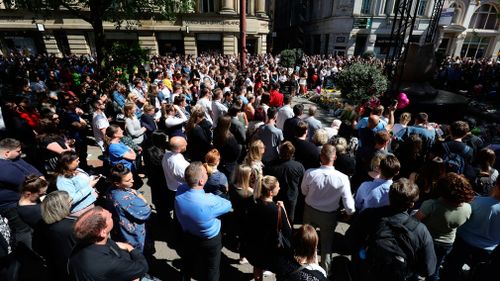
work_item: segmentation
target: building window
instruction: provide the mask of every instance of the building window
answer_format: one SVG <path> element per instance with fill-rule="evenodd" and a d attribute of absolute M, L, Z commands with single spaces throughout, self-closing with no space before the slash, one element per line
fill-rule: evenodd
<path fill-rule="evenodd" d="M 497 11 L 495 7 L 489 4 L 485 4 L 480 7 L 473 15 L 469 24 L 469 28 L 474 29 L 487 29 L 494 30 L 498 29 L 499 23 L 497 19 Z"/>
<path fill-rule="evenodd" d="M 364 0 L 362 1 L 361 10 L 361 14 L 370 14 L 372 1 L 370 0 Z"/>
<path fill-rule="evenodd" d="M 490 42 L 491 37 L 482 37 L 471 35 L 467 35 L 467 36 L 464 41 L 464 43 L 462 47 L 461 54 L 462 57 L 467 57 L 475 59 L 477 58 L 481 58 L 484 56 Z"/>
<path fill-rule="evenodd" d="M 205 13 L 210 12 L 215 12 L 215 1 L 217 0 L 202 0 L 201 3 L 201 11 L 199 11 Z"/>
<path fill-rule="evenodd" d="M 397 10 L 397 6 L 395 4 L 395 0 L 387 0 L 385 3 L 384 9 L 384 13 L 387 15 L 395 14 L 396 10 Z"/>
<path fill-rule="evenodd" d="M 419 3 L 417 14 L 417 15 L 421 16 L 425 16 L 426 15 L 426 11 L 428 0 L 421 0 Z"/>

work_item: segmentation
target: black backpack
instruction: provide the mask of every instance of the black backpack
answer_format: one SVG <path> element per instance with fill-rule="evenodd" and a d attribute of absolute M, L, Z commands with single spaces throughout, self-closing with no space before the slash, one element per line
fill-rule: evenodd
<path fill-rule="evenodd" d="M 404 223 L 394 221 L 389 218 L 383 218 L 379 224 L 374 235 L 369 238 L 366 250 L 366 272 L 370 275 L 370 279 L 389 281 L 400 281 L 409 280 L 416 272 L 416 258 L 414 242 L 416 238 L 413 232 L 419 224 L 413 217 L 409 217 Z"/>
<path fill-rule="evenodd" d="M 463 156 L 467 154 L 471 148 L 467 145 L 464 146 L 463 150 L 460 154 L 458 153 L 451 152 L 449 148 L 448 143 L 443 143 L 442 146 L 444 150 L 443 160 L 447 172 L 453 172 L 459 174 L 464 174 L 466 164 L 465 160 Z"/>

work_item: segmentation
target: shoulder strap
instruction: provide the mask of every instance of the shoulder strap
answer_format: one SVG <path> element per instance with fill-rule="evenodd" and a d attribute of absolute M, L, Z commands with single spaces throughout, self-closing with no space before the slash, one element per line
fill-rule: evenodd
<path fill-rule="evenodd" d="M 449 147 L 447 142 L 443 142 L 442 145 L 442 146 L 444 150 L 445 155 L 450 153 Z"/>
<path fill-rule="evenodd" d="M 470 148 L 467 144 L 464 143 L 465 146 L 462 152 L 462 155 L 464 155 L 469 152 Z"/>
<path fill-rule="evenodd" d="M 277 233 L 279 233 L 282 228 L 281 226 L 282 220 L 281 208 L 278 204 L 278 212 L 277 216 L 278 214 L 277 225 Z"/>

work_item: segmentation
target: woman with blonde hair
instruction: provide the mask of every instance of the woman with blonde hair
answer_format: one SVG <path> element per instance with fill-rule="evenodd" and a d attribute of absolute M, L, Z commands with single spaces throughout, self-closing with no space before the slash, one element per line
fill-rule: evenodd
<path fill-rule="evenodd" d="M 124 107 L 125 123 L 125 130 L 132 139 L 135 144 L 140 145 L 144 142 L 144 134 L 146 133 L 147 129 L 141 125 L 141 123 L 137 116 L 136 112 L 138 107 L 133 103 L 126 103 Z"/>
<path fill-rule="evenodd" d="M 273 198 L 279 193 L 280 187 L 279 183 L 276 177 L 270 176 L 264 176 L 258 180 L 259 183 L 254 191 L 255 203 L 249 208 L 248 217 L 248 236 L 246 246 L 247 258 L 254 267 L 253 271 L 255 280 L 262 280 L 264 270 L 268 270 L 276 273 L 279 267 L 278 262 L 282 256 L 288 254 L 285 249 L 279 248 L 277 243 L 278 239 L 278 232 L 281 232 L 282 236 L 289 241 L 291 234 L 291 227 L 288 221 L 287 215 L 282 201 L 274 202 Z"/>
<path fill-rule="evenodd" d="M 228 190 L 228 180 L 225 174 L 218 170 L 218 166 L 220 163 L 221 156 L 218 150 L 214 148 L 208 152 L 205 156 L 205 160 L 204 165 L 207 171 L 208 176 L 209 176 L 207 181 L 204 187 L 205 192 L 210 193 L 226 198 Z"/>
<path fill-rule="evenodd" d="M 203 161 L 206 154 L 212 147 L 212 125 L 206 118 L 205 112 L 204 108 L 200 105 L 195 105 L 191 110 L 191 115 L 185 127 L 187 138 L 187 152 L 188 158 L 192 161 Z"/>
<path fill-rule="evenodd" d="M 412 116 L 411 113 L 407 112 L 405 112 L 401 114 L 399 119 L 399 123 L 394 124 L 392 131 L 393 135 L 397 135 L 398 132 L 405 129 L 411 120 Z"/>
<path fill-rule="evenodd" d="M 243 162 L 248 165 L 252 168 L 252 173 L 250 185 L 255 190 L 258 182 L 257 179 L 263 176 L 263 169 L 264 165 L 261 161 L 265 151 L 265 147 L 264 143 L 260 140 L 254 140 L 250 145 L 246 156 Z"/>
<path fill-rule="evenodd" d="M 34 249 L 46 259 L 49 272 L 50 280 L 68 280 L 66 265 L 72 250 L 76 243 L 73 232 L 73 227 L 76 220 L 77 216 L 71 214 L 72 199 L 66 191 L 54 191 L 48 194 L 41 204 L 41 214 L 43 222 L 38 226 L 34 234 Z"/>
<path fill-rule="evenodd" d="M 244 227 L 247 225 L 247 216 L 249 207 L 253 202 L 253 195 L 254 191 L 252 187 L 250 187 L 250 179 L 252 171 L 251 167 L 245 164 L 235 167 L 232 179 L 231 187 L 229 191 L 229 197 L 233 207 L 233 224 L 236 228 L 235 233 L 238 238 L 240 257 L 239 263 L 242 264 L 248 263 L 245 252 L 246 248 L 244 244 L 247 240 L 247 234 Z"/>

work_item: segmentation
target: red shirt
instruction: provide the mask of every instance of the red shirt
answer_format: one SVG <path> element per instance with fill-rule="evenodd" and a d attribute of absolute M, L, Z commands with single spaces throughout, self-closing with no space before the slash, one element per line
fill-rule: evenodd
<path fill-rule="evenodd" d="M 270 99 L 269 106 L 272 107 L 281 107 L 283 104 L 283 94 L 276 90 L 271 90 L 270 93 Z"/>

